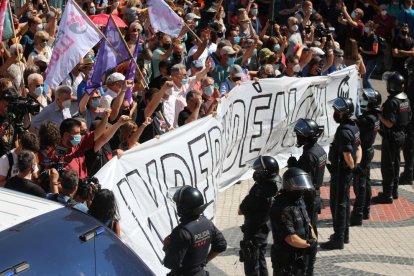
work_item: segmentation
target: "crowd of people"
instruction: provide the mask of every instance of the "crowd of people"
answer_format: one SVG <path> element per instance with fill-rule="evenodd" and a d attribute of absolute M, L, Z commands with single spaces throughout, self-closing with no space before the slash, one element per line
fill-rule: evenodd
<path fill-rule="evenodd" d="M 267 78 L 324 76 L 354 64 L 362 82 L 355 105 L 355 115 L 362 115 L 359 97 L 366 89 L 365 99 L 369 99 L 373 89 L 370 79 L 387 71 L 396 71 L 393 77 L 394 88 L 388 88 L 392 96 L 402 94 L 410 73 L 406 68 L 408 59 L 414 56 L 414 12 L 412 0 L 355 0 L 351 1 L 335 0 L 241 0 L 211 1 L 169 0 L 165 1 L 185 24 L 178 36 L 174 37 L 152 28 L 146 0 L 75 0 L 87 15 L 111 14 L 120 18 L 126 25 L 121 32 L 131 53 L 138 47 L 137 69 L 133 81 L 127 78 L 130 61 L 122 63 L 105 74 L 102 85 L 89 93 L 86 89 L 98 52 L 99 44 L 91 49 L 55 89 L 46 82 L 46 75 L 55 73 L 47 70 L 50 63 L 60 21 L 66 2 L 58 0 L 10 1 L 14 35 L 0 43 L 0 185 L 27 193 L 61 202 L 95 216 L 119 234 L 119 221 L 115 199 L 111 191 L 100 188 L 98 181 L 91 177 L 112 158 L 121 158 L 124 151 L 205 116 L 214 115 L 221 98 L 242 82 Z M 403 138 L 385 134 L 384 169 L 394 167 L 392 175 L 386 174 L 384 190 L 379 199 L 379 203 L 388 203 L 397 198 L 399 154 L 406 134 L 405 126 L 398 126 L 398 122 L 412 119 L 390 114 L 400 107 L 408 114 L 409 100 L 397 97 L 382 114 L 376 109 L 381 102 L 371 105 L 371 111 L 377 119 L 374 123 L 379 129 L 379 121 L 393 133 L 402 132 Z M 357 181 L 364 181 L 370 160 L 373 141 L 362 140 L 362 172 Z M 402 177 L 405 183 L 413 180 L 412 151 L 413 145 L 407 145 L 406 169 Z M 338 224 L 333 241 L 328 247 L 340 248 L 347 239 L 346 227 Z M 361 162 L 356 157 L 357 148 L 344 148 L 340 142 L 332 152 L 354 152 L 341 162 L 353 160 L 352 167 Z M 354 225 L 369 215 L 369 206 L 359 206 L 353 214 Z M 341 108 L 347 105 L 346 101 L 335 109 L 347 119 L 349 114 Z M 342 222 L 350 210 L 341 209 L 340 217 Z M 127 90 L 132 90 L 132 98 L 125 97 Z M 346 130 L 355 138 L 357 130 Z M 330 174 L 339 174 L 334 169 L 335 163 Z M 347 170 L 344 176 L 352 178 Z M 371 144 L 364 148 L 364 143 Z"/>

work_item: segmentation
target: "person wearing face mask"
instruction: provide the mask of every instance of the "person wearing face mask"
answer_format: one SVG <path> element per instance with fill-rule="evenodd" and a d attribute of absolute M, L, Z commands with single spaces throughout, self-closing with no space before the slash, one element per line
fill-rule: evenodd
<path fill-rule="evenodd" d="M 23 78 L 22 71 L 23 73 L 27 65 L 22 61 L 23 55 L 23 48 L 21 44 L 13 44 L 10 48 L 10 58 L 7 59 L 0 68 L 0 75 L 3 75 L 7 73 L 14 78 L 14 83 L 16 87 L 20 87 L 23 83 Z M 14 75 L 13 72 L 17 72 Z"/>
<path fill-rule="evenodd" d="M 41 24 L 42 20 L 41 19 L 37 17 L 32 17 L 34 18 L 29 18 L 28 21 L 27 26 L 28 24 L 28 29 L 26 33 L 25 33 L 20 41 L 20 43 L 23 47 L 24 51 L 23 54 L 26 59 L 27 60 L 31 52 L 33 51 L 34 47 L 33 41 L 35 36 L 35 34 L 37 31 L 37 26 Z"/>
<path fill-rule="evenodd" d="M 369 80 L 372 74 L 376 67 L 376 60 L 378 52 L 379 43 L 378 42 L 378 38 L 375 34 L 373 29 L 374 27 L 374 22 L 370 20 L 370 21 L 366 22 L 364 31 L 365 31 L 364 39 L 361 41 L 362 47 L 361 45 L 359 49 L 362 55 L 364 63 L 366 68 L 366 72 L 363 77 L 363 88 L 373 88 Z"/>
<path fill-rule="evenodd" d="M 108 76 L 108 77 L 106 81 L 107 89 L 104 96 L 103 97 L 101 107 L 105 109 L 106 108 L 110 108 L 112 100 L 117 97 L 118 93 L 120 92 L 122 88 L 124 83 L 125 77 L 122 73 L 115 72 Z"/>
<path fill-rule="evenodd" d="M 204 116 L 203 109 L 201 109 L 202 101 L 201 93 L 196 90 L 192 90 L 187 93 L 186 98 L 186 107 L 179 113 L 178 120 L 178 126 L 182 126 L 189 123 L 194 121 Z"/>
<path fill-rule="evenodd" d="M 359 8 L 364 11 L 364 19 L 367 20 L 372 20 L 372 18 L 376 15 L 378 8 L 377 3 L 382 1 L 373 2 L 375 1 L 369 0 L 363 0 L 359 1 L 356 1 L 356 7 Z M 374 3 L 376 4 L 371 4 Z M 383 0 L 382 2 L 384 2 Z"/>
<path fill-rule="evenodd" d="M 28 96 L 33 99 L 38 103 L 40 104 L 40 110 L 47 106 L 47 100 L 45 96 L 44 98 L 43 91 L 44 87 L 43 82 L 43 76 L 37 73 L 35 73 L 28 76 L 28 91 L 29 89 Z"/>
<path fill-rule="evenodd" d="M 246 8 L 247 13 L 249 14 L 250 20 L 252 27 L 256 34 L 260 34 L 262 30 L 262 26 L 258 17 L 257 17 L 259 13 L 258 14 L 259 9 L 258 4 L 251 1 L 250 0 Z"/>
<path fill-rule="evenodd" d="M 351 15 L 348 13 L 347 8 L 345 4 L 343 4 L 342 7 L 341 12 L 342 10 L 342 16 L 338 19 L 339 23 L 340 23 L 347 26 L 347 39 L 351 39 L 350 38 L 358 40 L 358 41 L 362 39 L 364 35 L 364 24 L 362 20 L 360 20 L 364 17 L 364 13 L 362 9 L 357 8 L 353 11 L 352 11 Z"/>
<path fill-rule="evenodd" d="M 404 65 L 406 59 L 414 55 L 414 39 L 409 36 L 409 31 L 408 24 L 400 24 L 400 30 L 399 35 L 394 39 L 391 45 L 393 61 L 392 66 L 392 71 L 397 71 L 407 78 L 406 71 Z"/>
<path fill-rule="evenodd" d="M 333 56 L 334 56 L 332 65 L 328 68 L 324 67 L 322 70 L 322 76 L 323 75 L 328 75 L 336 71 L 346 68 L 346 66 L 347 65 L 343 64 L 344 58 L 344 51 L 341 49 L 337 49 L 337 48 L 333 50 Z M 323 70 L 325 69 L 326 69 L 324 72 Z"/>
<path fill-rule="evenodd" d="M 412 38 L 414 35 L 414 15 L 413 4 L 413 0 L 404 0 L 403 3 L 403 10 L 401 11 L 400 12 L 397 17 L 399 23 L 404 23 L 408 24 L 409 30 L 409 34 Z"/>
<path fill-rule="evenodd" d="M 236 85 L 237 84 L 241 83 L 241 82 L 245 75 L 241 66 L 236 64 L 231 67 L 229 77 L 225 80 L 223 82 L 220 86 L 220 95 L 222 96 L 226 94 L 232 90 Z"/>
<path fill-rule="evenodd" d="M 246 13 L 247 12 L 242 12 L 244 13 L 240 14 L 238 21 L 240 28 L 238 35 L 238 36 L 242 41 L 244 43 L 246 38 L 249 38 L 256 34 L 252 26 L 250 19 Z M 242 46 L 244 45 L 239 42 L 239 43 L 234 43 L 237 44 L 241 44 Z"/>
<path fill-rule="evenodd" d="M 284 75 L 291 77 L 300 77 L 301 75 L 301 67 L 299 63 L 299 60 L 297 56 L 294 56 L 290 55 L 292 56 L 287 56 L 286 61 L 286 68 L 284 72 L 283 71 Z"/>
<path fill-rule="evenodd" d="M 185 16 L 185 20 L 188 25 L 191 29 L 196 30 L 199 24 L 199 20 L 201 19 L 201 17 L 193 13 L 187 13 Z"/>
<path fill-rule="evenodd" d="M 355 121 L 351 118 L 354 113 L 354 105 L 350 98 L 344 98 L 340 97 L 333 100 L 334 117 L 335 122 L 339 124 L 330 147 L 328 157 L 329 162 L 326 166 L 331 175 L 330 192 L 330 207 L 332 215 L 334 233 L 328 242 L 321 244 L 321 248 L 329 250 L 338 249 L 343 249 L 345 244 L 349 243 L 349 229 L 350 207 L 350 186 L 353 172 L 358 170 L 362 157 L 362 153 L 359 128 Z"/>
<path fill-rule="evenodd" d="M 43 55 L 47 60 L 50 60 L 52 54 L 52 50 L 50 46 L 48 45 L 49 39 L 49 35 L 47 32 L 43 31 L 39 31 L 35 34 L 33 42 L 34 44 L 34 48 L 33 50 L 30 54 L 27 60 L 27 65 L 33 65 L 34 63 L 34 58 L 39 55 Z"/>
<path fill-rule="evenodd" d="M 273 238 L 273 244 L 271 250 L 271 258 L 273 270 L 273 275 L 312 275 L 309 269 L 309 263 L 315 253 L 316 255 L 318 241 L 310 221 L 303 198 L 303 194 L 308 191 L 314 191 L 311 178 L 306 172 L 298 168 L 292 167 L 287 170 L 283 175 L 283 185 L 281 190 L 276 196 L 269 213 Z"/>
<path fill-rule="evenodd" d="M 71 117 L 70 111 L 72 90 L 69 86 L 65 85 L 61 85 L 56 88 L 55 93 L 55 101 L 45 107 L 41 112 L 34 116 L 31 122 L 31 128 L 37 132 L 41 124 L 50 121 L 54 122 L 59 126 L 63 120 Z"/>
<path fill-rule="evenodd" d="M 217 106 L 220 102 L 220 96 L 219 92 L 214 86 L 214 82 L 213 78 L 209 77 L 205 77 L 201 84 L 202 98 L 203 99 L 202 108 L 204 110 L 205 116 L 212 114 L 216 111 Z"/>
<path fill-rule="evenodd" d="M 109 5 L 109 0 L 93 0 L 93 1 L 95 8 L 95 13 L 93 14 L 101 14 L 106 13 L 106 9 L 110 7 L 112 5 Z"/>
<path fill-rule="evenodd" d="M 296 17 L 289 17 L 288 22 L 289 33 L 288 42 L 288 46 L 287 55 L 293 55 L 295 47 L 299 47 L 303 45 L 302 39 L 301 35 L 299 31 L 298 21 Z"/>
<path fill-rule="evenodd" d="M 158 71 L 160 61 L 170 59 L 170 57 L 173 51 L 172 42 L 172 41 L 169 35 L 165 34 L 161 34 L 159 39 L 159 43 L 158 47 L 153 53 L 152 59 L 153 73 L 153 77 L 155 78 L 159 76 L 160 74 L 159 69 Z"/>
<path fill-rule="evenodd" d="M 395 32 L 394 30 L 396 22 L 395 17 L 391 16 L 387 11 L 387 5 L 381 4 L 379 7 L 378 13 L 373 19 L 375 26 L 375 33 L 382 42 L 381 46 L 383 50 L 380 53 L 377 58 L 377 71 L 381 73 L 391 70 L 392 61 L 391 52 L 391 42 L 395 36 Z"/>
<path fill-rule="evenodd" d="M 171 126 L 176 126 L 178 122 L 178 117 L 179 113 L 183 110 L 186 105 L 186 98 L 187 92 L 193 89 L 196 84 L 200 82 L 205 75 L 210 71 L 211 65 L 211 58 L 208 58 L 206 62 L 206 67 L 199 72 L 194 76 L 188 78 L 187 73 L 185 66 L 178 64 L 174 65 L 171 69 L 171 78 L 173 82 L 174 86 L 170 88 L 166 93 L 171 96 L 176 98 L 175 103 L 170 101 L 169 102 L 171 106 L 163 110 L 165 115 L 170 123 L 172 122 Z"/>

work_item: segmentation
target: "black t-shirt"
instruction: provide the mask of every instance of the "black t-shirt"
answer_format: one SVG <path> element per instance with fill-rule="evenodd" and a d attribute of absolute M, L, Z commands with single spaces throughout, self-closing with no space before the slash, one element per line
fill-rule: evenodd
<path fill-rule="evenodd" d="M 103 147 L 97 151 L 99 152 L 95 152 L 93 148 L 85 152 L 86 164 L 89 176 L 90 175 L 95 175 L 112 157 L 112 149 L 109 143 L 107 143 L 102 146 Z"/>
<path fill-rule="evenodd" d="M 27 179 L 23 179 L 16 176 L 15 176 L 11 178 L 6 182 L 5 188 L 7 188 L 21 192 L 32 195 L 45 198 L 46 194 L 44 190 L 38 185 Z"/>
<path fill-rule="evenodd" d="M 165 133 L 168 127 L 164 119 L 164 116 L 162 115 L 162 111 L 156 111 L 158 112 L 154 112 L 151 116 L 152 120 L 152 123 L 146 127 L 145 128 L 139 139 L 139 143 L 143 143 L 154 138 L 157 135 L 161 135 Z M 145 123 L 145 107 L 144 107 L 140 109 L 139 108 L 137 115 L 136 122 L 139 127 L 144 121 Z"/>
<path fill-rule="evenodd" d="M 191 116 L 192 112 L 186 107 L 179 113 L 178 120 L 178 125 L 180 126 L 185 125 L 185 121 Z"/>
<path fill-rule="evenodd" d="M 393 40 L 392 45 L 392 49 L 396 49 L 408 51 L 414 48 L 414 41 L 411 37 L 405 38 L 401 38 L 401 36 L 398 36 Z M 392 66 L 394 71 L 399 71 L 399 72 L 404 74 L 405 70 L 404 65 L 404 63 L 407 58 L 408 57 L 393 57 L 393 66 Z"/>
<path fill-rule="evenodd" d="M 369 36 L 364 35 L 364 39 L 361 42 L 361 47 L 366 51 L 373 51 L 373 46 L 375 43 L 378 44 L 378 39 L 376 35 L 374 34 L 373 34 Z M 377 58 L 377 54 L 374 54 L 374 55 L 362 53 L 362 56 L 364 60 L 373 60 Z"/>

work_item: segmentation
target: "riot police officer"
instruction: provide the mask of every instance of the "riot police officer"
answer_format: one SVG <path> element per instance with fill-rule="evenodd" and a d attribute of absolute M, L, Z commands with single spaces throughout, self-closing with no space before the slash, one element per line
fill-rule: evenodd
<path fill-rule="evenodd" d="M 399 178 L 400 156 L 401 149 L 404 143 L 406 134 L 406 129 L 410 122 L 412 113 L 411 112 L 410 103 L 406 94 L 404 93 L 405 81 L 404 77 L 399 72 L 393 72 L 387 79 L 387 90 L 390 95 L 382 106 L 382 113 L 378 115 L 381 122 L 382 131 L 381 162 L 382 184 L 383 192 L 380 192 L 377 197 L 373 199 L 375 203 L 388 204 L 393 202 L 393 199 L 398 199 L 398 186 Z"/>
<path fill-rule="evenodd" d="M 238 215 L 244 215 L 244 223 L 241 228 L 243 233 L 243 239 L 240 243 L 240 258 L 244 263 L 244 267 L 245 275 L 258 275 L 256 276 L 268 275 L 268 272 L 265 258 L 268 234 L 270 231 L 267 223 L 269 219 L 269 212 L 273 198 L 276 194 L 278 190 L 278 184 L 281 185 L 281 179 L 279 175 L 279 166 L 276 160 L 270 156 L 259 156 L 254 162 L 252 167 L 254 170 L 253 178 L 255 182 L 248 194 L 243 200 L 239 207 Z"/>
<path fill-rule="evenodd" d="M 317 239 L 310 222 L 303 199 L 303 192 L 314 189 L 311 178 L 307 173 L 298 168 L 289 168 L 283 175 L 283 188 L 276 197 L 270 211 L 270 218 L 274 243 L 272 246 L 271 257 L 273 269 L 273 275 L 313 275 L 308 269 L 309 265 L 309 260 L 316 256 L 317 248 Z"/>
<path fill-rule="evenodd" d="M 176 203 L 178 216 L 180 217 L 180 223 L 164 241 L 164 248 L 165 253 L 164 266 L 172 270 L 168 275 L 180 275 L 184 276 L 191 275 L 209 275 L 204 269 L 205 265 L 220 253 L 226 250 L 227 244 L 225 239 L 222 234 L 214 225 L 210 220 L 201 215 L 210 203 L 205 204 L 202 194 L 196 189 L 190 186 L 184 186 L 176 188 L 170 188 L 167 195 Z"/>
<path fill-rule="evenodd" d="M 371 195 L 372 195 L 371 190 L 370 169 L 372 160 L 374 155 L 374 150 L 373 145 L 380 126 L 380 122 L 378 118 L 379 108 L 381 104 L 382 100 L 380 93 L 378 91 L 371 89 L 365 89 L 363 92 L 363 98 L 366 103 L 366 110 L 356 119 L 360 130 L 360 134 L 362 153 L 362 159 L 357 171 L 354 172 L 353 186 L 356 197 L 351 215 L 350 222 L 350 226 L 362 225 L 362 219 L 369 219 Z"/>
<path fill-rule="evenodd" d="M 344 243 L 349 243 L 349 228 L 350 202 L 349 193 L 353 170 L 357 169 L 361 160 L 362 154 L 362 150 L 360 144 L 360 134 L 359 129 L 355 121 L 350 118 L 354 112 L 354 106 L 351 99 L 341 97 L 334 100 L 333 104 L 334 112 L 334 121 L 340 124 L 337 129 L 332 143 L 329 152 L 328 158 L 330 163 L 327 167 L 331 174 L 330 191 L 330 205 L 333 221 L 334 233 L 329 241 L 321 245 L 321 248 L 332 250 L 333 249 L 344 249 Z"/>
<path fill-rule="evenodd" d="M 304 199 L 313 229 L 317 235 L 317 219 L 321 209 L 320 188 L 323 183 L 323 179 L 327 157 L 325 150 L 317 143 L 318 138 L 322 135 L 324 128 L 319 126 L 313 119 L 299 119 L 294 126 L 294 130 L 297 140 L 297 147 L 303 147 L 303 152 L 299 160 L 292 156 L 288 161 L 288 167 L 299 167 L 310 175 L 315 189 L 304 194 Z"/>
<path fill-rule="evenodd" d="M 400 176 L 399 185 L 409 184 L 413 184 L 414 174 L 414 121 L 411 117 L 411 123 L 407 127 L 407 134 L 403 148 L 403 154 L 405 163 L 404 168 L 404 172 Z M 407 72 L 408 77 L 407 86 L 407 91 L 414 91 L 414 58 L 410 58 L 406 60 L 405 65 Z M 414 93 L 410 92 L 406 94 L 410 102 L 410 106 L 411 110 L 414 110 Z"/>

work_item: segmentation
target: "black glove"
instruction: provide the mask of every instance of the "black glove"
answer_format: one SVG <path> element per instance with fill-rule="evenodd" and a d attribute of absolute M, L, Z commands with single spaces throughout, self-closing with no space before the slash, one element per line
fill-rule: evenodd
<path fill-rule="evenodd" d="M 311 249 L 312 250 L 316 248 L 317 246 L 317 240 L 315 239 L 309 239 L 308 241 L 307 239 L 307 243 L 311 246 L 307 249 Z"/>
<path fill-rule="evenodd" d="M 297 157 L 291 156 L 287 161 L 288 168 L 295 167 L 296 167 L 298 162 L 296 158 Z"/>
<path fill-rule="evenodd" d="M 361 164 L 358 164 L 354 167 L 353 172 L 354 174 L 359 175 L 365 175 L 365 171 L 364 170 L 360 165 Z"/>

